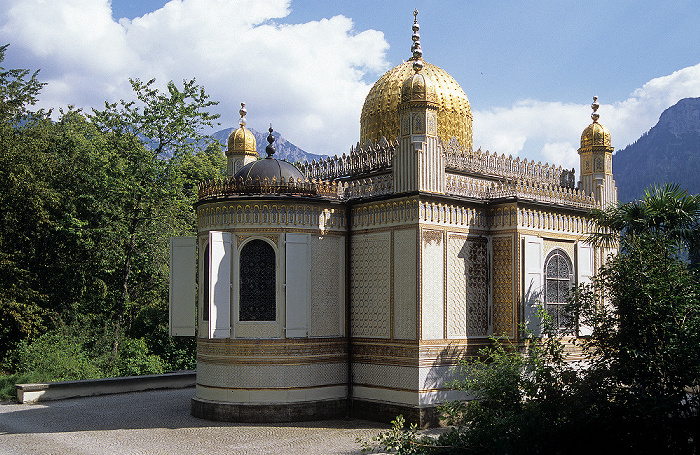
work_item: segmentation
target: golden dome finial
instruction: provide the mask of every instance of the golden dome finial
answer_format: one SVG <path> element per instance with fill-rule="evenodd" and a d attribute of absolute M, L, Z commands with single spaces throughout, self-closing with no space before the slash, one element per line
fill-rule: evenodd
<path fill-rule="evenodd" d="M 593 122 L 597 122 L 600 116 L 597 112 L 597 111 L 600 106 L 600 105 L 597 101 L 598 97 L 594 95 L 593 99 L 593 103 L 591 105 L 592 110 L 593 108 L 593 112 L 591 115 L 592 120 L 593 118 Z"/>
<path fill-rule="evenodd" d="M 413 13 L 414 15 L 414 23 L 412 27 L 413 32 L 412 37 L 413 44 L 411 48 L 412 56 L 409 60 L 413 60 L 417 61 L 422 59 L 422 50 L 420 46 L 420 36 L 418 32 L 420 27 L 417 21 L 417 17 L 418 11 L 416 8 Z M 417 73 L 422 67 L 422 63 L 417 70 L 414 63 L 414 69 Z"/>
<path fill-rule="evenodd" d="M 591 117 L 593 121 L 583 132 L 581 136 L 581 147 L 578 151 L 589 151 L 593 148 L 602 147 L 611 151 L 613 150 L 611 143 L 611 138 L 609 130 L 604 126 L 598 122 L 600 116 L 597 111 L 601 105 L 597 102 L 598 97 L 594 95 L 591 107 L 593 111 Z"/>
<path fill-rule="evenodd" d="M 239 113 L 241 117 L 239 121 L 239 125 L 242 127 L 246 125 L 246 121 L 245 116 L 247 114 L 247 110 L 245 108 L 245 103 L 243 102 L 241 102 L 241 108 L 239 111 Z"/>
<path fill-rule="evenodd" d="M 228 150 L 226 151 L 226 155 L 241 154 L 253 156 L 257 157 L 256 144 L 255 138 L 252 132 L 245 128 L 247 121 L 245 117 L 247 113 L 244 102 L 241 102 L 241 107 L 239 111 L 240 116 L 239 123 L 239 128 L 231 132 L 228 139 Z"/>

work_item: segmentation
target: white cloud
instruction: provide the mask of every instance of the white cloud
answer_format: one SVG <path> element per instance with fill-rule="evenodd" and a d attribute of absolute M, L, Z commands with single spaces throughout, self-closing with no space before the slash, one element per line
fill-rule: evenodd
<path fill-rule="evenodd" d="M 0 0 L 0 42 L 9 42 L 12 50 L 33 63 L 16 67 L 43 68 L 40 77 L 48 83 L 41 94 L 41 107 L 61 107 L 70 104 L 86 108 L 103 106 L 104 100 L 133 99 L 128 77 L 157 78 L 159 84 L 196 77 L 213 99 L 222 101 L 216 112 L 222 113 L 222 126 L 237 126 L 239 102 L 247 102 L 249 127 L 265 129 L 270 123 L 289 140 L 311 153 L 343 154 L 359 139 L 359 113 L 371 80 L 387 67 L 386 56 L 388 46 L 381 31 L 355 31 L 352 19 L 342 16 L 296 24 L 285 23 L 292 0 L 172 0 L 157 10 L 138 18 L 113 20 L 109 0 Z M 581 132 L 590 121 L 590 105 L 532 100 L 521 100 L 512 106 L 474 112 L 474 145 L 500 154 L 513 155 L 569 167 L 578 162 L 576 151 Z M 623 101 L 611 100 L 601 94 L 601 122 L 610 129 L 614 147 L 623 148 L 655 124 L 662 111 L 684 97 L 700 96 L 700 64 L 649 81 Z"/>
<path fill-rule="evenodd" d="M 518 102 L 509 108 L 499 108 L 474 112 L 474 146 L 500 154 L 520 154 L 525 158 L 557 164 L 567 168 L 578 167 L 578 150 L 581 131 L 590 123 L 590 104 L 571 104 L 526 100 Z M 670 75 L 653 79 L 635 91 L 625 101 L 602 104 L 598 112 L 601 116 L 599 121 L 610 130 L 613 144 L 618 149 L 623 148 L 638 138 L 656 124 L 662 111 L 684 98 L 700 96 L 700 64 L 676 71 Z"/>
<path fill-rule="evenodd" d="M 170 80 L 177 82 L 194 77 L 219 104 L 222 126 L 237 126 L 239 102 L 246 101 L 248 126 L 259 129 L 266 128 L 270 122 L 290 140 L 307 151 L 318 153 L 344 153 L 359 137 L 359 111 L 369 87 L 363 80 L 366 73 L 375 73 L 387 67 L 385 56 L 388 46 L 381 31 L 354 31 L 352 20 L 343 16 L 297 24 L 280 23 L 289 13 L 290 0 L 173 0 L 157 10 L 137 18 L 112 20 L 109 0 L 0 0 L 0 40 L 33 56 L 45 70 L 40 74 L 48 84 L 42 92 L 41 107 L 59 107 L 71 104 L 85 108 L 102 106 L 104 100 L 133 99 L 128 77 L 155 78 L 162 87 Z"/>

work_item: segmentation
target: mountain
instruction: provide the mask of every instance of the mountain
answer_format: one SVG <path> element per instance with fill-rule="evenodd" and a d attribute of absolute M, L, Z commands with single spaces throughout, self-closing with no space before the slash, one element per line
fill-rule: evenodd
<path fill-rule="evenodd" d="M 327 157 L 327 155 L 318 155 L 306 152 L 287 140 L 277 132 L 273 130 L 273 136 L 275 139 L 273 145 L 276 151 L 274 155 L 275 159 L 282 159 L 292 163 L 299 161 L 300 162 L 316 160 Z M 256 141 L 257 151 L 261 158 L 265 158 L 268 154 L 264 151 L 268 144 L 267 140 L 268 132 L 259 132 L 251 128 L 247 128 L 254 134 Z M 228 128 L 212 134 L 212 137 L 219 141 L 226 150 L 227 144 L 229 135 L 236 128 Z"/>
<path fill-rule="evenodd" d="M 613 155 L 613 171 L 618 191 L 618 197 L 621 202 L 626 202 L 643 197 L 645 189 L 655 183 L 677 183 L 690 194 L 700 194 L 700 98 L 684 98 L 663 112 L 660 117 L 658 123 L 636 141 Z"/>

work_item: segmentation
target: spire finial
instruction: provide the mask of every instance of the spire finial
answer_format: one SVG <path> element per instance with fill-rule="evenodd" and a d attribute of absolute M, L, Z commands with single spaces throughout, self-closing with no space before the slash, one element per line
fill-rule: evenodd
<path fill-rule="evenodd" d="M 416 8 L 413 13 L 414 17 L 414 23 L 412 27 L 413 33 L 412 38 L 413 44 L 411 48 L 412 56 L 409 60 L 419 61 L 422 60 L 422 50 L 420 46 L 420 36 L 418 32 L 420 27 L 417 21 L 417 17 L 418 11 Z M 422 62 L 419 68 L 416 69 L 416 65 L 414 62 L 414 69 L 417 73 L 422 67 Z"/>
<path fill-rule="evenodd" d="M 239 121 L 239 125 L 242 127 L 244 127 L 246 125 L 246 121 L 245 116 L 247 114 L 247 110 L 245 108 L 245 103 L 243 102 L 241 102 L 241 108 L 239 111 L 239 113 L 241 117 Z"/>
<path fill-rule="evenodd" d="M 275 139 L 272 134 L 273 132 L 272 124 L 270 124 L 269 130 L 268 128 L 269 133 L 267 137 L 268 145 L 265 150 L 268 155 L 265 159 L 271 159 L 273 154 L 275 153 L 275 149 L 273 145 L 271 144 L 273 143 Z"/>
<path fill-rule="evenodd" d="M 592 110 L 593 108 L 593 113 L 591 114 L 591 118 L 592 118 L 595 124 L 598 120 L 600 116 L 597 112 L 597 111 L 600 106 L 600 105 L 597 101 L 598 97 L 594 95 L 593 99 L 593 103 L 591 105 Z"/>

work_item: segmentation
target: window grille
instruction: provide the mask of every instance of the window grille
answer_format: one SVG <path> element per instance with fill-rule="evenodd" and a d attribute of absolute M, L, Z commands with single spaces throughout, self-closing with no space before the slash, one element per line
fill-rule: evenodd
<path fill-rule="evenodd" d="M 276 321 L 276 267 L 275 252 L 272 246 L 263 240 L 255 239 L 245 244 L 241 250 L 240 257 L 240 284 L 239 321 Z"/>
<path fill-rule="evenodd" d="M 562 249 L 555 249 L 548 254 L 545 263 L 545 291 L 544 295 L 545 299 L 545 309 L 552 320 L 554 328 L 561 329 L 565 328 L 570 316 L 565 312 L 566 299 L 572 284 L 573 270 L 572 263 L 567 254 Z"/>

